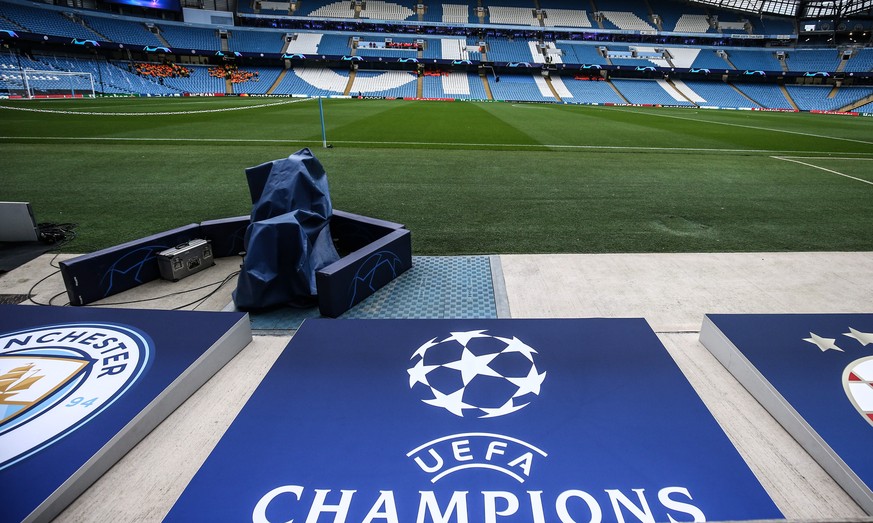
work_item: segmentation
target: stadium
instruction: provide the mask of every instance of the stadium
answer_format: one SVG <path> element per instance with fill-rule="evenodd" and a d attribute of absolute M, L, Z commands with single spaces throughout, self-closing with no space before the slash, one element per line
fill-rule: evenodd
<path fill-rule="evenodd" d="M 873 437 L 873 309 L 873 1 L 864 0 L 482 0 L 465 4 L 382 0 L 0 0 L 0 218 L 0 498 L 12 521 L 469 521 L 544 522 L 758 520 L 873 521 L 873 470 L 868 449 Z M 258 274 L 252 228 L 270 185 L 256 177 L 298 156 L 312 172 L 307 191 L 330 184 L 325 225 L 335 258 L 322 262 L 314 234 L 308 241 L 311 296 L 253 308 L 241 296 Z M 201 235 L 209 240 L 215 265 L 189 261 L 185 276 L 158 274 L 159 250 L 190 247 Z M 4 238 L 23 204 L 33 242 Z M 168 371 L 169 353 L 203 352 L 177 370 Z M 312 213 L 298 216 L 301 235 L 314 226 Z M 61 375 L 55 387 L 24 397 L 50 380 Z M 119 381 L 97 393 L 102 377 Z"/>

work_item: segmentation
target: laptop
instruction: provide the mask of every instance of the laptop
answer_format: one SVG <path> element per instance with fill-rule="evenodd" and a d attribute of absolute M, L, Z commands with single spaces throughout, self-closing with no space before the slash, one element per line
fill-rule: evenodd
<path fill-rule="evenodd" d="M 0 202 L 0 242 L 34 242 L 38 241 L 38 229 L 31 206 L 29 202 Z"/>

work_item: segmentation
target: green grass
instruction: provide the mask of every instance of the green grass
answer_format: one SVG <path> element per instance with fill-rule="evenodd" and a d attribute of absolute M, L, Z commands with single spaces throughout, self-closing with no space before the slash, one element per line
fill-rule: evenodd
<path fill-rule="evenodd" d="M 284 99 L 189 99 L 102 99 L 85 101 L 1 102 L 1 106 L 76 112 L 140 113 L 134 116 L 48 113 L 0 109 L 0 200 L 31 201 L 40 222 L 77 222 L 79 237 L 64 248 L 70 252 L 86 252 L 193 222 L 249 213 L 250 203 L 243 169 L 284 155 L 309 146 L 326 167 L 335 208 L 404 223 L 412 230 L 415 255 L 580 252 L 723 252 L 738 251 L 873 250 L 873 184 L 873 162 L 873 119 L 785 113 L 490 103 L 324 100 L 329 149 L 322 149 L 317 101 L 290 103 Z M 264 106 L 240 110 L 164 115 L 152 113 Z M 774 156 L 794 158 L 813 166 L 797 164 Z"/>

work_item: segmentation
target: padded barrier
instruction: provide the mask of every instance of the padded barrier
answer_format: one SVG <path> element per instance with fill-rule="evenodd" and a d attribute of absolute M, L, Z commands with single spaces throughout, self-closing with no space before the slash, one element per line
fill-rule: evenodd
<path fill-rule="evenodd" d="M 403 225 L 334 209 L 330 222 L 330 229 L 335 247 L 347 255 L 315 273 L 318 305 L 321 314 L 328 317 L 337 317 L 412 267 L 411 232 Z M 196 238 L 204 238 L 212 241 L 213 253 L 216 258 L 236 256 L 244 249 L 243 234 L 249 223 L 248 215 L 193 224 L 60 262 L 60 267 L 71 305 L 86 305 L 160 277 L 156 254 L 165 249 Z"/>
<path fill-rule="evenodd" d="M 341 252 L 354 251 L 316 272 L 317 297 L 320 314 L 329 317 L 337 317 L 412 267 L 411 232 L 399 224 L 335 210 L 331 222 L 331 228 L 335 244 Z"/>
<path fill-rule="evenodd" d="M 206 221 L 200 223 L 203 239 L 210 240 L 214 257 L 218 258 L 234 256 L 237 256 L 245 250 L 244 239 L 244 234 L 250 222 L 249 214 L 244 216 Z"/>
<path fill-rule="evenodd" d="M 160 272 L 156 257 L 157 253 L 199 237 L 201 233 L 201 225 L 191 224 L 186 226 L 136 240 L 60 262 L 60 267 L 70 304 L 77 306 L 84 305 L 130 289 L 160 277 Z"/>

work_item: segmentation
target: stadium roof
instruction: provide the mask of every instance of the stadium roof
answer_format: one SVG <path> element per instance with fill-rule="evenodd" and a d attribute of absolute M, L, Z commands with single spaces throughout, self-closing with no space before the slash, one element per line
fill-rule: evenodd
<path fill-rule="evenodd" d="M 805 17 L 843 17 L 873 9 L 873 0 L 692 0 L 692 2 L 755 13 Z"/>

